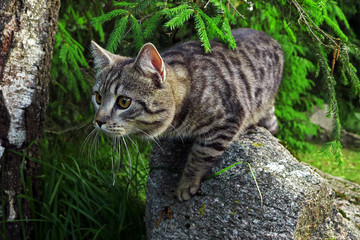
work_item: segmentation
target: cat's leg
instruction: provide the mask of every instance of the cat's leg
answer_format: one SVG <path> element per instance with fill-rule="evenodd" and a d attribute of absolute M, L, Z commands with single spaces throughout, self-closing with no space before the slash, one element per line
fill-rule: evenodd
<path fill-rule="evenodd" d="M 209 172 L 217 157 L 221 155 L 228 146 L 230 145 L 232 137 L 228 137 L 229 139 L 224 140 L 220 141 L 217 139 L 209 142 L 201 140 L 197 140 L 192 147 L 192 149 L 189 154 L 187 163 L 185 167 L 180 181 L 176 193 L 179 200 L 184 201 L 189 199 L 200 189 L 201 181 L 204 177 Z"/>
<path fill-rule="evenodd" d="M 260 126 L 264 127 L 269 130 L 272 134 L 274 134 L 276 133 L 278 129 L 278 125 L 277 118 L 275 114 L 275 107 L 273 106 L 266 114 L 263 118 L 261 118 L 258 124 Z"/>

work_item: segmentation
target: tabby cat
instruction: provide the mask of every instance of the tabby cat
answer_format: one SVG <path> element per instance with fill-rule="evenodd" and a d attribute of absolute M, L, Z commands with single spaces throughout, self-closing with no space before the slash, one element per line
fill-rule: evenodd
<path fill-rule="evenodd" d="M 277 130 L 277 121 L 274 111 L 274 101 L 277 90 L 281 81 L 284 59 L 282 50 L 279 44 L 265 33 L 250 29 L 238 29 L 231 31 L 237 43 L 237 50 L 229 50 L 226 45 L 215 41 L 211 42 L 211 53 L 205 54 L 200 42 L 196 41 L 190 41 L 179 44 L 160 54 L 151 42 L 144 45 L 136 58 L 132 58 L 115 55 L 109 52 L 92 42 L 92 49 L 97 75 L 92 98 L 96 113 L 94 123 L 95 127 L 113 136 L 133 135 L 148 138 L 160 136 L 181 137 L 190 137 L 195 140 L 190 153 L 176 192 L 177 197 L 182 201 L 190 199 L 199 189 L 202 179 L 211 168 L 217 157 L 224 152 L 236 136 L 242 133 L 250 126 L 257 124 L 265 127 L 273 133 Z"/>

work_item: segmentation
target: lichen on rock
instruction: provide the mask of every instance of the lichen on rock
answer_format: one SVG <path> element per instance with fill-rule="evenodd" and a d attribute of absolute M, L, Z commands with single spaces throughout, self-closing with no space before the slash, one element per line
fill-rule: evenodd
<path fill-rule="evenodd" d="M 150 158 L 150 179 L 148 185 L 146 215 L 147 235 L 148 239 L 212 239 L 216 238 L 227 239 L 289 239 L 296 238 L 298 234 L 305 233 L 310 237 L 315 236 L 345 236 L 347 232 L 348 239 L 360 239 L 360 231 L 355 228 L 353 223 L 344 218 L 336 208 L 334 200 L 334 192 L 330 189 L 326 180 L 308 166 L 301 163 L 272 136 L 265 128 L 255 128 L 235 141 L 224 153 L 213 167 L 212 174 L 223 170 L 232 165 L 229 169 L 214 177 L 204 181 L 198 194 L 188 201 L 180 202 L 174 196 L 177 184 L 181 176 L 181 171 L 184 167 L 191 142 L 183 142 L 175 140 L 168 140 L 160 142 L 162 149 L 155 147 Z M 163 218 L 161 222 L 157 222 L 159 214 L 165 206 L 171 208 L 174 217 L 170 219 Z M 336 227 L 342 225 L 342 234 L 338 234 L 324 231 L 330 226 Z M 316 217 L 316 224 L 309 226 L 307 220 Z M 319 231 L 327 232 L 323 235 L 319 235 Z M 180 173 L 172 171 L 175 167 Z"/>

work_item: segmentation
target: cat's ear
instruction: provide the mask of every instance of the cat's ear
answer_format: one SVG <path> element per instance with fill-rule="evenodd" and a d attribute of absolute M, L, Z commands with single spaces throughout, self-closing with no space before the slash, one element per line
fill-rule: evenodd
<path fill-rule="evenodd" d="M 91 51 L 94 58 L 94 62 L 95 68 L 100 68 L 98 69 L 104 68 L 111 65 L 115 60 L 117 57 L 117 56 L 99 46 L 98 44 L 93 41 L 91 41 Z"/>
<path fill-rule="evenodd" d="M 161 77 L 162 81 L 164 81 L 166 76 L 165 66 L 164 62 L 159 53 L 154 45 L 150 43 L 146 43 L 142 48 L 139 53 L 135 61 L 134 66 L 138 67 L 146 74 L 151 75 L 155 73 L 155 74 L 159 74 L 160 78 Z"/>

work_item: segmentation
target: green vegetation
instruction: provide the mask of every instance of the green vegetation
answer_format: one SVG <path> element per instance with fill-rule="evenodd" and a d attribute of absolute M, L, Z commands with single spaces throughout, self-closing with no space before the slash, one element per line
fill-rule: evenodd
<path fill-rule="evenodd" d="M 360 108 L 359 104 L 360 88 L 359 73 L 356 69 L 360 69 L 359 32 L 359 18 L 360 4 L 354 0 L 337 1 L 329 0 L 272 0 L 268 1 L 210 0 L 167 1 L 151 0 L 119 1 L 80 1 L 68 0 L 62 2 L 51 73 L 50 96 L 41 159 L 31 159 L 41 163 L 41 171 L 39 193 L 42 198 L 39 202 L 32 200 L 32 193 L 18 197 L 26 198 L 32 206 L 35 239 L 145 239 L 144 216 L 147 160 L 151 147 L 146 143 L 139 143 L 140 156 L 136 148 L 128 146 L 132 162 L 131 167 L 125 150 L 121 151 L 121 170 L 117 171 L 117 153 L 109 139 L 92 136 L 86 140 L 93 116 L 91 101 L 91 87 L 94 80 L 93 62 L 89 49 L 91 39 L 121 55 L 134 56 L 145 41 L 150 41 L 162 49 L 188 39 L 200 39 L 206 52 L 211 52 L 210 40 L 216 37 L 231 48 L 235 47 L 230 28 L 247 27 L 264 31 L 279 41 L 284 51 L 286 60 L 283 82 L 277 98 L 276 112 L 280 126 L 278 136 L 291 148 L 302 153 L 300 159 L 308 162 L 324 171 L 359 183 L 359 153 L 343 149 L 345 165 L 341 166 L 332 159 L 341 160 L 340 128 L 360 133 Z M 330 113 L 334 118 L 333 141 L 326 145 L 333 158 L 328 159 L 316 154 L 322 146 L 316 146 L 314 151 L 306 140 L 308 134 L 316 135 L 319 129 L 309 122 L 308 112 L 316 105 L 320 105 L 325 102 L 330 106 Z M 85 140 L 86 146 L 83 155 L 81 147 Z M 340 47 L 339 58 L 335 55 Z"/>
<path fill-rule="evenodd" d="M 145 224 L 143 220 L 145 211 L 145 199 L 146 179 L 148 174 L 147 163 L 143 160 L 149 158 L 150 148 L 143 144 L 139 143 L 140 149 L 130 148 L 130 152 L 132 163 L 129 162 L 123 145 L 120 156 L 115 152 L 109 151 L 110 142 L 101 137 L 91 139 L 81 152 L 77 147 L 78 143 L 73 141 L 80 139 L 66 134 L 59 136 L 48 136 L 42 145 L 42 160 L 32 158 L 24 154 L 31 161 L 40 163 L 42 167 L 42 172 L 38 180 L 40 182 L 38 191 L 41 196 L 41 202 L 34 201 L 32 194 L 17 196 L 25 199 L 30 203 L 33 216 L 35 239 L 145 239 Z M 116 167 L 120 160 L 125 170 L 120 172 L 116 171 Z"/>
<path fill-rule="evenodd" d="M 360 151 L 358 151 L 347 149 L 343 149 L 342 153 L 344 161 L 344 165 L 339 166 L 336 162 L 332 161 L 331 157 L 323 154 L 321 150 L 324 147 L 318 144 L 314 144 L 312 149 L 308 152 L 300 153 L 299 156 L 300 160 L 305 162 L 319 169 L 324 172 L 328 173 L 334 176 L 340 177 L 353 182 L 360 184 Z"/>
<path fill-rule="evenodd" d="M 88 50 L 80 46 L 89 46 L 90 37 L 106 46 L 108 50 L 129 56 L 134 56 L 144 43 L 150 41 L 160 48 L 166 48 L 180 41 L 194 38 L 200 40 L 206 52 L 212 51 L 209 40 L 216 38 L 232 48 L 236 45 L 230 32 L 230 28 L 245 27 L 265 31 L 280 42 L 285 53 L 286 62 L 283 82 L 277 98 L 276 111 L 280 124 L 279 138 L 287 142 L 292 148 L 305 151 L 310 147 L 305 140 L 309 134 L 314 135 L 319 129 L 310 123 L 306 113 L 312 110 L 313 106 L 327 102 L 330 107 L 329 115 L 333 115 L 334 123 L 333 141 L 328 145 L 337 161 L 341 162 L 340 132 L 342 127 L 352 131 L 360 132 L 360 108 L 356 103 L 360 93 L 360 82 L 356 70 L 359 66 L 360 51 L 356 45 L 359 41 L 346 15 L 356 19 L 354 9 L 330 0 L 311 0 L 304 1 L 288 0 L 264 2 L 260 1 L 222 1 L 218 0 L 206 1 L 175 1 L 140 0 L 112 2 L 91 1 L 87 3 L 70 1 L 63 4 L 54 54 L 52 90 L 56 91 L 50 104 L 50 112 L 53 118 L 60 117 L 64 118 L 63 124 L 81 123 L 88 117 L 83 112 L 85 106 L 90 107 L 83 101 L 88 99 L 93 73 L 84 59 L 84 55 L 91 59 Z M 57 126 L 52 123 L 51 128 L 63 129 L 64 125 Z M 72 107 L 64 107 L 64 102 L 68 103 Z"/>

